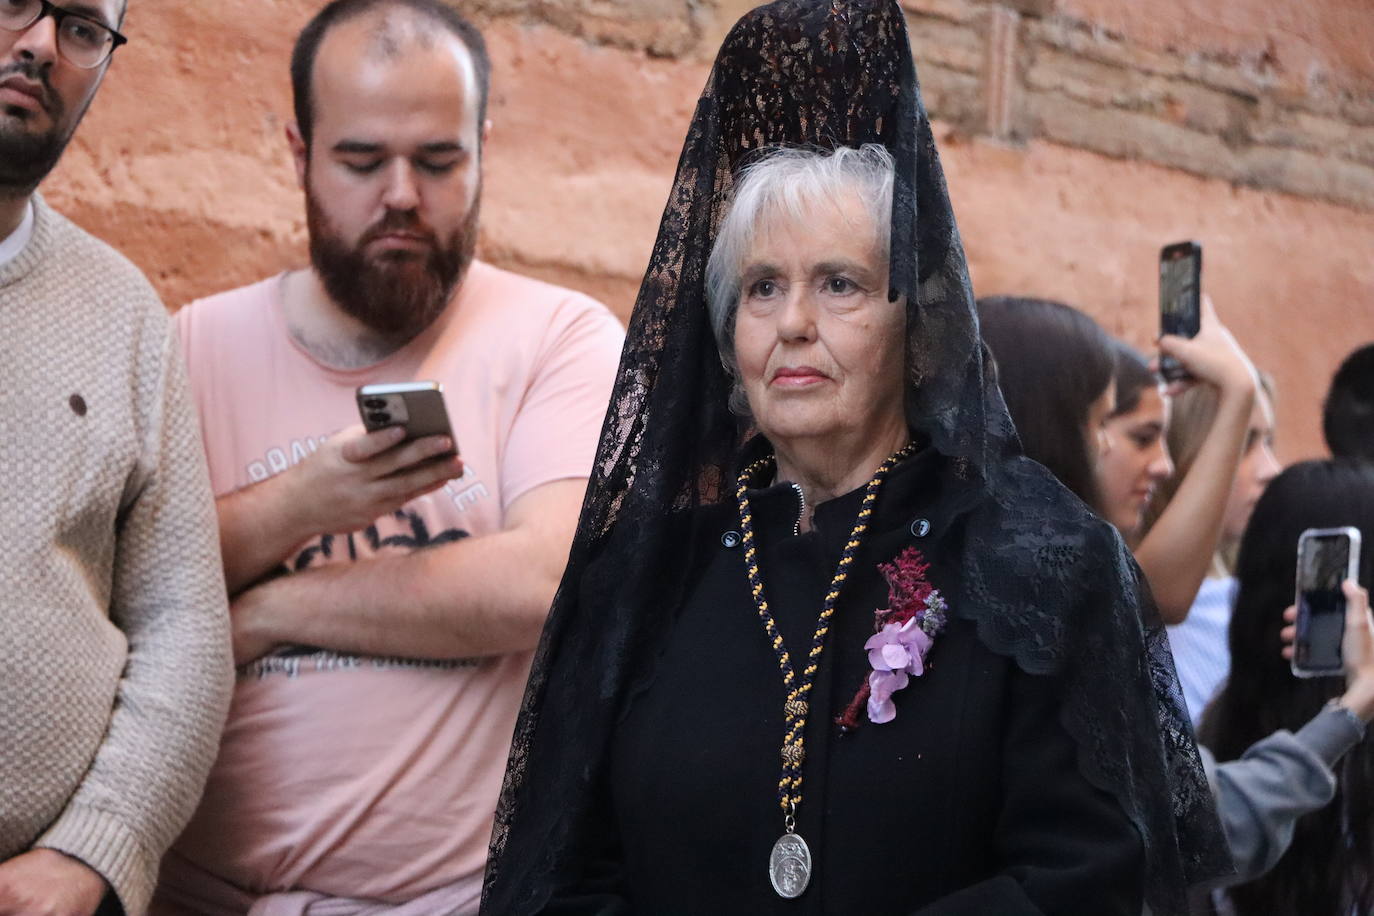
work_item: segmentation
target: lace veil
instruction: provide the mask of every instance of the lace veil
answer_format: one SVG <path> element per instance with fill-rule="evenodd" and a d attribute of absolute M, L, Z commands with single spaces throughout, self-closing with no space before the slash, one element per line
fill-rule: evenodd
<path fill-rule="evenodd" d="M 896 159 L 891 245 L 891 289 L 908 302 L 908 422 L 949 460 L 950 486 L 968 509 L 963 567 L 968 591 L 980 600 L 964 610 L 991 649 L 1013 658 L 1029 673 L 1062 676 L 1066 692 L 1064 724 L 1079 746 L 1079 767 L 1089 781 L 1114 795 L 1140 830 L 1147 848 L 1146 899 L 1155 914 L 1183 912 L 1186 885 L 1231 870 L 1160 621 L 1121 542 L 1041 469 L 1024 459 L 979 337 L 966 263 L 917 80 L 903 13 L 895 0 L 779 0 L 746 14 L 727 36 L 696 109 L 634 311 L 568 567 L 537 653 L 516 731 L 493 836 L 483 911 L 503 916 L 537 911 L 587 854 L 580 830 L 640 641 L 672 612 L 684 591 L 686 510 L 720 500 L 744 431 L 727 407 L 730 389 L 710 327 L 704 297 L 704 269 L 739 166 L 758 150 L 780 144 L 828 148 L 880 142 Z"/>

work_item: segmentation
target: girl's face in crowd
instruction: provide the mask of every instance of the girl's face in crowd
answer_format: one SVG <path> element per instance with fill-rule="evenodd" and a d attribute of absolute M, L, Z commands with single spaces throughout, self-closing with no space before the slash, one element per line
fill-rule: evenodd
<path fill-rule="evenodd" d="M 1229 496 L 1223 524 L 1223 538 L 1233 543 L 1241 539 L 1256 504 L 1270 481 L 1279 474 L 1282 468 L 1273 451 L 1275 428 L 1273 408 L 1268 397 L 1261 388 L 1257 395 L 1251 417 L 1243 455 Z"/>
<path fill-rule="evenodd" d="M 1098 463 L 1098 482 L 1105 518 L 1127 538 L 1139 529 L 1145 509 L 1157 486 L 1173 474 L 1174 468 L 1168 451 L 1166 435 L 1170 405 L 1158 387 L 1149 387 L 1142 391 L 1139 403 L 1133 411 L 1107 419 L 1105 428 L 1112 445 L 1110 452 Z"/>

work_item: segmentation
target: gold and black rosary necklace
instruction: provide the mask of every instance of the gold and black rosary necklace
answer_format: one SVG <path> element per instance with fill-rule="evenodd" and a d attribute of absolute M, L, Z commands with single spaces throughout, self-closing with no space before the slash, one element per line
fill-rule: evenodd
<path fill-rule="evenodd" d="M 777 465 L 773 455 L 753 462 L 740 473 L 736 495 L 740 516 L 743 552 L 753 601 L 779 665 L 786 695 L 784 710 L 784 735 L 781 752 L 782 769 L 778 792 L 786 832 L 774 843 L 769 863 L 769 877 L 777 894 L 789 899 L 801 896 L 811 881 L 813 863 L 809 846 L 796 829 L 796 811 L 802 800 L 802 770 L 805 759 L 804 736 L 810 697 L 840 593 L 872 518 L 880 489 L 890 470 L 916 450 L 912 443 L 885 460 L 868 482 L 859 512 L 824 600 L 804 666 L 799 676 L 766 600 L 760 569 L 748 491 L 760 471 Z"/>

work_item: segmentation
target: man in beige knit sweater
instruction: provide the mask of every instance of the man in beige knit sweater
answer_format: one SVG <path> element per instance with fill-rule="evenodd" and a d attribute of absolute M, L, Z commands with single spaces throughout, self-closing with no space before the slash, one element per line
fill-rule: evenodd
<path fill-rule="evenodd" d="M 124 0 L 89 0 L 70 9 L 33 0 L 0 2 L 0 411 L 4 431 L 0 438 L 0 530 L 6 532 L 0 570 L 0 916 L 83 916 L 145 912 L 161 855 L 193 811 L 215 752 L 231 685 L 227 616 L 213 509 L 181 361 L 165 310 L 143 276 L 121 256 L 49 209 L 36 194 L 87 108 L 119 43 Z"/>

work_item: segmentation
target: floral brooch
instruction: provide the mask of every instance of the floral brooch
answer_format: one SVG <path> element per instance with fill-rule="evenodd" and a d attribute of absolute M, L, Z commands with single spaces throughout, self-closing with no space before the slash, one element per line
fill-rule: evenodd
<path fill-rule="evenodd" d="M 860 725 L 860 711 L 866 709 L 868 719 L 877 725 L 892 721 L 897 713 L 891 694 L 908 686 L 910 678 L 924 674 L 926 658 L 947 622 L 947 605 L 942 595 L 927 579 L 929 565 L 916 547 L 907 547 L 890 562 L 877 566 L 889 585 L 889 607 L 875 611 L 875 635 L 865 642 L 872 671 L 842 715 L 835 720 L 843 729 L 852 730 Z"/>

